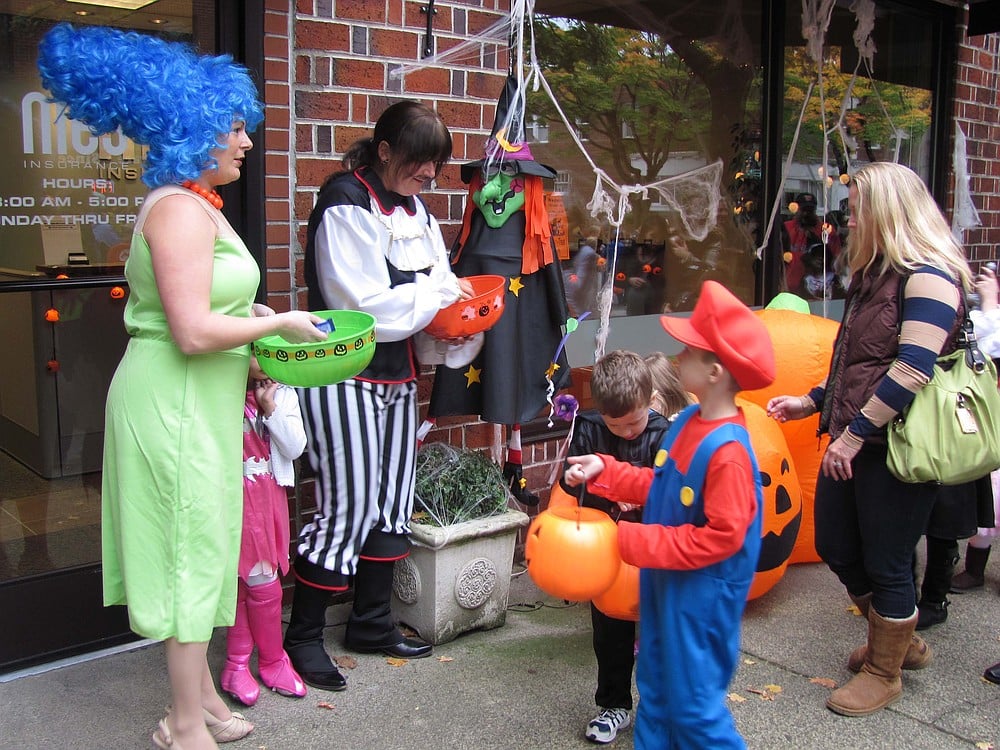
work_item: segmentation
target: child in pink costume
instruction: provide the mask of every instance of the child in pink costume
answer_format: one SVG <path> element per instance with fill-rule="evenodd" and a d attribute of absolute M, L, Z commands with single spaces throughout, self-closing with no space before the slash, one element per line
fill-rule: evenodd
<path fill-rule="evenodd" d="M 244 493 L 243 528 L 238 572 L 239 578 L 235 624 L 227 630 L 227 657 L 221 676 L 221 687 L 235 699 L 248 706 L 253 705 L 259 697 L 259 686 L 247 667 L 255 644 L 258 649 L 258 673 L 264 685 L 283 695 L 294 697 L 306 696 L 305 684 L 292 666 L 282 644 L 282 589 L 278 574 L 288 573 L 290 536 L 288 501 L 285 488 L 294 484 L 293 460 L 301 455 L 307 443 L 296 391 L 268 379 L 252 356 L 244 410 L 243 438 Z"/>

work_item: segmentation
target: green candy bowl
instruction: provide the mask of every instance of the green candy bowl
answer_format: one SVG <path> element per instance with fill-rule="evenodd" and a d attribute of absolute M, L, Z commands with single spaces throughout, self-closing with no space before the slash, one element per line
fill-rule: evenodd
<path fill-rule="evenodd" d="M 265 336 L 253 343 L 252 350 L 261 368 L 269 378 L 286 385 L 301 387 L 317 387 L 331 385 L 354 377 L 368 366 L 375 352 L 375 317 L 367 313 L 349 310 L 324 310 L 313 313 L 332 323 L 333 328 L 325 341 L 297 344 L 289 343 L 279 335 Z"/>

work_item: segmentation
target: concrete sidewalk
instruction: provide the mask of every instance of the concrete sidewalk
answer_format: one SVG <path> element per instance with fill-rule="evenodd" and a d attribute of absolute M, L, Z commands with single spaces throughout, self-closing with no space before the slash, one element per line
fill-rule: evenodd
<path fill-rule="evenodd" d="M 561 603 L 539 592 L 525 574 L 513 579 L 507 624 L 495 630 L 471 633 L 436 648 L 433 657 L 393 666 L 377 655 L 357 655 L 345 693 L 314 691 L 300 701 L 265 692 L 256 706 L 245 711 L 257 730 L 235 746 L 255 750 L 325 750 L 329 748 L 392 750 L 407 748 L 552 749 L 592 747 L 581 734 L 595 712 L 593 697 L 596 675 L 587 605 Z M 930 668 L 904 675 L 904 695 L 897 704 L 871 717 L 851 719 L 835 715 L 823 707 L 829 688 L 813 680 L 824 677 L 841 685 L 847 679 L 846 656 L 863 639 L 863 621 L 848 611 L 849 600 L 824 564 L 793 565 L 774 589 L 749 605 L 744 619 L 743 659 L 733 685 L 730 706 L 750 749 L 801 748 L 859 750 L 874 748 L 948 749 L 1000 746 L 1000 688 L 981 679 L 982 670 L 1000 659 L 1000 561 L 995 554 L 988 569 L 986 591 L 953 596 L 948 621 L 924 633 L 936 652 Z M 0 683 L 0 749 L 65 748 L 88 750 L 151 747 L 150 736 L 169 699 L 161 645 L 157 644 Z M 329 612 L 328 647 L 333 655 L 342 655 L 344 604 Z M 216 676 L 223 660 L 223 641 L 217 632 L 209 655 Z M 624 750 L 632 747 L 631 727 L 612 746 Z"/>

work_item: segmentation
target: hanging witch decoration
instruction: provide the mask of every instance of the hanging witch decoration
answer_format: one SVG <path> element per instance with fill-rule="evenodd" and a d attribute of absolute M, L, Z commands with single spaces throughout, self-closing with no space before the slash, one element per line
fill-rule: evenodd
<path fill-rule="evenodd" d="M 483 274 L 499 274 L 507 279 L 503 314 L 498 323 L 486 332 L 482 351 L 468 366 L 458 369 L 437 368 L 427 418 L 420 435 L 424 436 L 438 416 L 478 414 L 483 421 L 509 426 L 509 435 L 503 473 L 517 502 L 536 506 L 539 498 L 526 490 L 522 472 L 520 424 L 538 416 L 554 391 L 569 386 L 569 368 L 560 344 L 568 314 L 560 264 L 552 242 L 549 217 L 544 205 L 543 178 L 555 178 L 556 171 L 534 160 L 524 136 L 524 97 L 513 74 L 509 76 L 499 99 L 493 129 L 482 159 L 461 166 L 462 179 L 470 188 L 460 236 L 452 250 L 453 271 L 460 277 Z"/>

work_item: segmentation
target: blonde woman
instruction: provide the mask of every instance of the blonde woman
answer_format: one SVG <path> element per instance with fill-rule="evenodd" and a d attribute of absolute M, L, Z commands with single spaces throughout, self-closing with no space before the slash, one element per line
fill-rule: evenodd
<path fill-rule="evenodd" d="M 890 162 L 866 165 L 854 175 L 849 192 L 849 267 L 852 277 L 827 379 L 804 396 L 777 396 L 768 403 L 768 412 L 780 421 L 803 418 L 820 410 L 820 429 L 832 438 L 822 461 L 815 499 L 816 547 L 869 622 L 868 645 L 855 651 L 848 663 L 859 671 L 847 684 L 831 693 L 826 706 L 837 713 L 854 717 L 870 714 L 896 701 L 901 695 L 901 668 L 920 668 L 930 661 L 931 650 L 914 632 L 918 620 L 911 563 L 914 549 L 926 527 L 937 493 L 936 484 L 903 484 L 887 471 L 886 424 L 910 403 L 918 391 L 929 381 L 936 357 L 955 348 L 956 334 L 964 314 L 964 291 L 971 290 L 971 273 L 962 251 L 923 182 L 911 169 Z"/>

